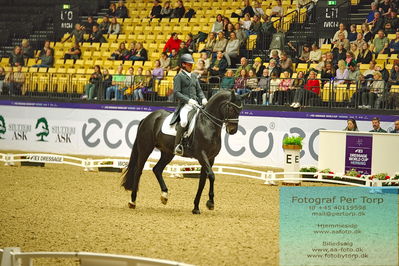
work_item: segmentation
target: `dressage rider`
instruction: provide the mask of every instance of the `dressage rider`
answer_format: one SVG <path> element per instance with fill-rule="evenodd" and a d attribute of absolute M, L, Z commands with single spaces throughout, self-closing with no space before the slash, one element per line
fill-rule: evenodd
<path fill-rule="evenodd" d="M 170 124 L 172 125 L 175 123 L 180 121 L 176 126 L 176 133 L 174 154 L 182 156 L 184 152 L 181 143 L 182 138 L 184 133 L 187 129 L 188 119 L 188 115 L 191 110 L 195 107 L 199 107 L 199 103 L 200 101 L 204 107 L 207 103 L 207 101 L 201 88 L 198 80 L 197 75 L 191 73 L 194 61 L 192 56 L 189 54 L 183 54 L 180 59 L 181 66 L 182 70 L 174 77 L 174 95 L 178 101 L 178 105 L 176 109 Z"/>

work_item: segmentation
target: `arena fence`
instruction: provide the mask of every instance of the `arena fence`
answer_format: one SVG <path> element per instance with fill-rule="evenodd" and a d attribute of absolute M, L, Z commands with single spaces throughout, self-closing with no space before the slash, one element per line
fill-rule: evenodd
<path fill-rule="evenodd" d="M 101 253 L 79 252 L 21 252 L 20 248 L 14 247 L 10 248 L 0 249 L 0 258 L 1 266 L 33 266 L 33 260 L 40 258 L 57 258 L 55 259 L 63 258 L 79 260 L 81 266 L 98 266 L 102 265 L 113 266 L 164 266 L 168 265 L 183 266 L 189 266 L 189 264 L 166 260 L 156 259 L 141 257 L 122 255 L 118 255 Z"/>
<path fill-rule="evenodd" d="M 264 181 L 262 182 L 267 185 L 276 185 L 280 182 L 320 182 L 365 187 L 380 187 L 389 186 L 389 188 L 399 188 L 399 179 L 393 180 L 394 179 L 382 180 L 376 179 L 369 175 L 358 177 L 348 176 L 338 173 L 334 174 L 315 172 L 284 172 L 262 171 L 249 168 L 243 168 L 231 166 L 218 165 L 214 165 L 213 170 L 215 174 L 219 174 L 237 176 Z M 117 159 L 113 158 L 95 159 L 88 158 L 84 159 L 76 157 L 51 154 L 32 153 L 22 154 L 8 154 L 0 153 L 0 162 L 5 162 L 5 165 L 12 166 L 19 162 L 26 162 L 40 164 L 50 163 L 51 164 L 66 164 L 81 167 L 86 171 L 94 171 L 98 169 L 104 168 L 123 169 L 127 167 L 129 161 L 126 159 Z M 167 166 L 164 171 L 172 177 L 181 177 L 187 174 L 200 174 L 201 165 L 181 165 L 173 164 Z M 150 170 L 155 166 L 156 162 L 147 161 L 143 170 Z"/>

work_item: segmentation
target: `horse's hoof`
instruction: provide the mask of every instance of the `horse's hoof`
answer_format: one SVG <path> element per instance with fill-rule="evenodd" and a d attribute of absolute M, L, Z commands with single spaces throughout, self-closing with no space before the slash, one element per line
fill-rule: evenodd
<path fill-rule="evenodd" d="M 136 207 L 136 203 L 134 202 L 129 201 L 128 203 L 128 207 L 131 209 L 135 209 Z"/>
<path fill-rule="evenodd" d="M 214 210 L 214 203 L 209 200 L 208 200 L 206 204 L 207 208 L 210 210 Z"/>
<path fill-rule="evenodd" d="M 193 209 L 192 212 L 194 214 L 200 214 L 200 210 L 198 209 Z"/>
<path fill-rule="evenodd" d="M 161 200 L 162 204 L 166 205 L 168 201 L 168 193 L 166 192 L 162 192 L 161 195 Z"/>

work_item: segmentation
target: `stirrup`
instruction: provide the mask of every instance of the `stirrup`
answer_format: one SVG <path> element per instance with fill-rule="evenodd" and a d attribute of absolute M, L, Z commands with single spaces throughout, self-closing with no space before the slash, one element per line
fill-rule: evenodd
<path fill-rule="evenodd" d="M 184 152 L 182 144 L 178 144 L 175 148 L 174 150 L 174 154 L 177 155 L 182 156 Z"/>

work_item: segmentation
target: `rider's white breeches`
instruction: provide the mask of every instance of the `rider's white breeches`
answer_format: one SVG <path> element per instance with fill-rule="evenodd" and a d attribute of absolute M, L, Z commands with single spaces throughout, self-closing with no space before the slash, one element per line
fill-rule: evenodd
<path fill-rule="evenodd" d="M 188 123 L 188 113 L 194 108 L 188 104 L 185 104 L 180 111 L 180 124 L 182 127 L 186 127 Z"/>

